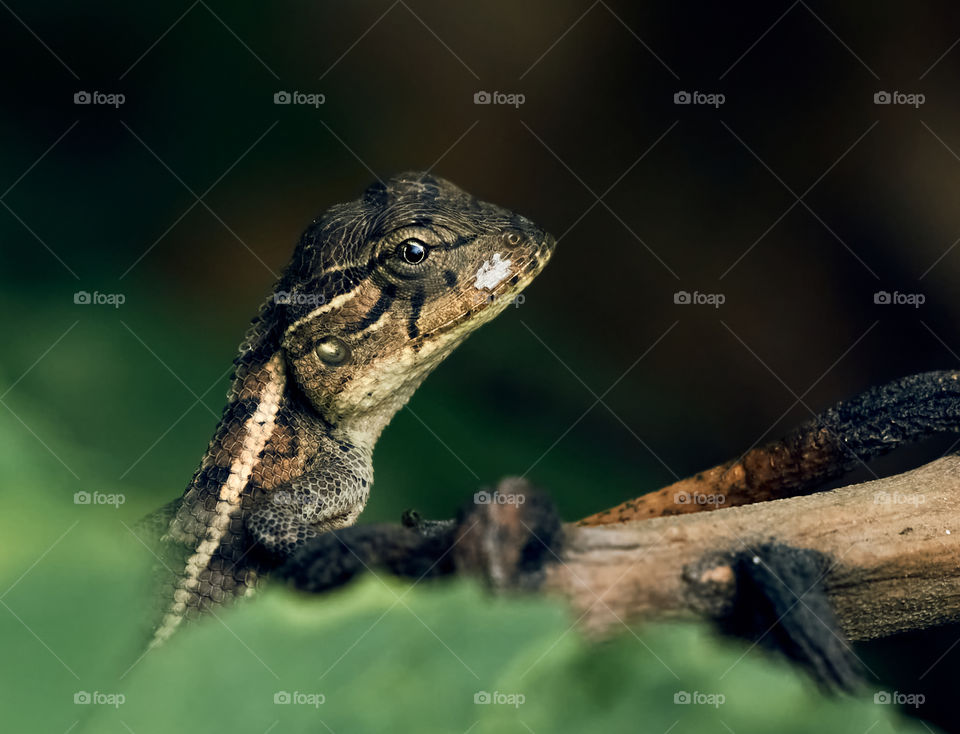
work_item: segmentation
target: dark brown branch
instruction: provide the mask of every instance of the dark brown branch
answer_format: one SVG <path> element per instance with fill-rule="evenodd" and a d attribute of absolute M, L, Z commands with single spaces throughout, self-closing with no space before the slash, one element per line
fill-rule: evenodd
<path fill-rule="evenodd" d="M 813 491 L 828 481 L 842 476 L 851 469 L 907 443 L 918 441 L 938 432 L 956 432 L 960 423 L 960 372 L 953 370 L 910 375 L 869 389 L 820 413 L 784 437 L 748 451 L 740 457 L 581 520 L 582 525 L 599 525 L 726 508 L 794 496 Z"/>

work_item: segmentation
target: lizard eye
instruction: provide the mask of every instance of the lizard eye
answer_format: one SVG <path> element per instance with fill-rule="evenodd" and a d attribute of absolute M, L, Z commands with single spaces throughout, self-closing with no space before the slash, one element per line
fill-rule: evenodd
<path fill-rule="evenodd" d="M 341 364 L 347 360 L 350 354 L 349 348 L 343 341 L 333 336 L 326 336 L 315 344 L 314 350 L 320 360 L 329 365 L 337 365 Z"/>
<path fill-rule="evenodd" d="M 403 260 L 410 264 L 418 264 L 424 261 L 427 256 L 428 252 L 427 246 L 421 241 L 414 238 L 403 241 L 398 247 L 398 253 Z"/>

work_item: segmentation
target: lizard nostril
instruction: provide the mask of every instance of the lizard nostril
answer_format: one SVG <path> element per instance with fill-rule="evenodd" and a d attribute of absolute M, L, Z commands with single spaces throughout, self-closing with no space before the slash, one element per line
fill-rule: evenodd
<path fill-rule="evenodd" d="M 521 235 L 515 232 L 509 232 L 504 234 L 504 239 L 511 245 L 518 245 L 521 241 Z"/>

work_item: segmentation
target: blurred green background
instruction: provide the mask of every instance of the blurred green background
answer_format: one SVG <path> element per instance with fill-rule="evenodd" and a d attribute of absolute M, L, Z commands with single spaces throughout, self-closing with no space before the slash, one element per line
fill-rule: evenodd
<path fill-rule="evenodd" d="M 331 203 L 355 197 L 375 176 L 428 167 L 481 197 L 524 213 L 562 239 L 554 260 L 517 307 L 474 336 L 431 377 L 385 432 L 375 455 L 376 486 L 362 522 L 396 520 L 407 506 L 443 518 L 479 486 L 519 473 L 548 489 L 571 521 L 731 457 L 852 393 L 903 374 L 957 365 L 960 343 L 954 286 L 960 266 L 958 50 L 959 10 L 950 3 L 761 3 L 495 2 L 399 2 L 227 4 L 13 3 L 1 7 L 0 238 L 4 350 L 0 367 L 0 411 L 6 472 L 0 491 L 12 524 L 5 569 L 13 582 L 41 552 L 65 530 L 49 520 L 48 506 L 86 521 L 95 508 L 73 506 L 75 491 L 122 493 L 126 502 L 114 514 L 128 523 L 182 492 L 217 422 L 232 358 L 247 323 L 309 221 Z M 928 693 L 921 714 L 950 727 L 960 630 L 949 628 L 858 648 L 873 674 L 870 681 Z M 946 438 L 872 464 L 880 475 L 913 466 L 954 448 Z M 521 107 L 473 104 L 480 90 L 524 94 Z M 273 104 L 280 90 L 326 95 L 320 107 Z M 724 294 L 720 308 L 674 303 L 678 291 Z M 721 107 L 674 104 L 679 91 L 724 94 Z M 924 295 L 920 308 L 874 303 L 878 291 Z M 879 91 L 924 94 L 922 106 L 874 104 Z M 122 106 L 73 104 L 79 91 L 125 95 Z M 124 295 L 123 306 L 74 304 L 78 291 Z"/>

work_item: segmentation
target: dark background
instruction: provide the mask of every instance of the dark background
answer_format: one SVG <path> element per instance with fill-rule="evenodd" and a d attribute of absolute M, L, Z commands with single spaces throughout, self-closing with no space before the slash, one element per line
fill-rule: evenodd
<path fill-rule="evenodd" d="M 562 240 L 553 263 L 527 292 L 525 302 L 470 339 L 423 387 L 384 434 L 375 459 L 377 482 L 364 520 L 395 520 L 406 506 L 447 517 L 466 495 L 506 474 L 524 474 L 551 491 L 566 519 L 575 519 L 729 458 L 862 388 L 913 372 L 957 366 L 960 247 L 958 94 L 960 15 L 953 4 L 788 2 L 727 4 L 595 2 L 354 2 L 234 4 L 213 2 L 5 4 L 0 9 L 0 174 L 3 336 L 0 419 L 39 441 L 71 486 L 127 493 L 130 518 L 180 494 L 217 422 L 236 344 L 308 222 L 331 203 L 355 197 L 375 176 L 428 167 L 477 195 L 528 215 Z M 960 630 L 949 628 L 857 648 L 882 685 L 928 695 L 920 714 L 950 726 Z M 903 470 L 954 448 L 950 438 L 901 452 L 857 473 L 856 480 Z M 279 90 L 325 94 L 322 107 L 273 105 Z M 721 308 L 674 304 L 680 290 L 724 294 Z M 80 90 L 125 94 L 122 107 L 73 104 Z M 479 90 L 524 94 L 522 107 L 473 104 Z M 880 90 L 925 94 L 921 107 L 873 104 Z M 74 292 L 123 293 L 123 306 L 74 305 Z M 723 106 L 675 105 L 680 90 L 725 94 Z M 923 294 L 921 307 L 875 304 L 877 291 Z"/>

